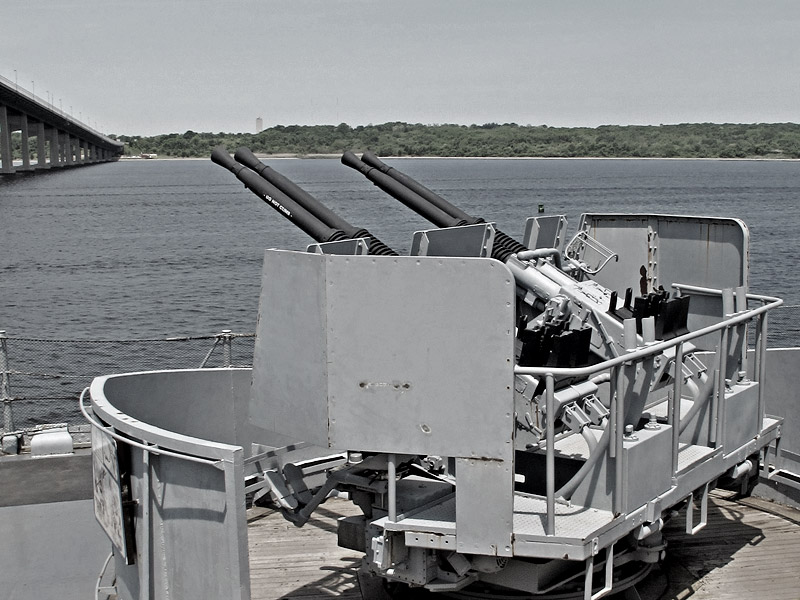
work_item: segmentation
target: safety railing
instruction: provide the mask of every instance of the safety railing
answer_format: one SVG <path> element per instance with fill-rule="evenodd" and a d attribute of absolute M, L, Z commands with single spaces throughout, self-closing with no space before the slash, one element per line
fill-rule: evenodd
<path fill-rule="evenodd" d="M 767 313 L 782 304 L 782 300 L 766 296 L 740 293 L 736 313 L 729 299 L 734 292 L 683 285 L 675 286 L 682 293 L 716 294 L 723 297 L 724 315 L 719 322 L 666 341 L 649 343 L 643 347 L 631 349 L 618 357 L 590 366 L 578 368 L 532 367 L 515 367 L 514 373 L 544 377 L 547 421 L 545 433 L 546 511 L 545 533 L 549 536 L 555 535 L 555 508 L 557 492 L 555 488 L 555 419 L 548 417 L 555 414 L 555 377 L 587 378 L 602 373 L 610 373 L 610 417 L 603 436 L 582 469 L 561 491 L 580 479 L 607 448 L 610 458 L 615 461 L 615 478 L 613 492 L 614 514 L 622 514 L 623 482 L 623 465 L 624 417 L 632 398 L 632 386 L 625 386 L 627 372 L 667 351 L 675 351 L 675 372 L 682 368 L 685 344 L 703 336 L 718 335 L 720 340 L 714 369 L 716 381 L 705 402 L 710 401 L 717 425 L 714 439 L 724 439 L 719 427 L 724 427 L 725 415 L 724 388 L 725 361 L 738 359 L 733 353 L 746 351 L 731 344 L 732 332 L 754 321 L 756 328 L 756 339 L 754 381 L 762 381 L 764 377 L 765 354 L 767 345 Z M 682 421 L 680 403 L 683 392 L 683 377 L 674 377 L 672 395 L 668 403 L 668 422 L 672 427 L 672 466 L 673 480 L 678 471 L 679 439 Z M 759 389 L 758 414 L 763 415 L 763 392 Z M 750 301 L 760 303 L 758 307 L 748 308 Z"/>
<path fill-rule="evenodd" d="M 85 420 L 76 407 L 76 399 L 94 377 L 114 373 L 134 372 L 170 369 L 224 367 L 252 367 L 255 333 L 240 334 L 226 330 L 214 335 L 140 339 L 94 340 L 78 339 L 48 339 L 10 336 L 0 329 L 0 399 L 3 413 L 0 433 L 25 432 L 51 424 L 58 424 L 73 427 L 86 425 Z"/>

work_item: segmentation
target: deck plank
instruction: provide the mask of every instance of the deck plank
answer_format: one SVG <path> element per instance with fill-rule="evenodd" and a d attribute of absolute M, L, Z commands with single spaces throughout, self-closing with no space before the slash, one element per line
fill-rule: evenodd
<path fill-rule="evenodd" d="M 683 517 L 677 518 L 664 529 L 669 542 L 668 555 L 664 568 L 668 574 L 669 585 L 662 600 L 740 600 L 744 598 L 761 598 L 772 600 L 800 600 L 800 586 L 797 582 L 800 571 L 800 511 L 754 498 L 738 500 L 729 492 L 715 491 L 710 496 L 708 525 L 694 536 L 685 534 Z"/>
<path fill-rule="evenodd" d="M 337 546 L 336 521 L 341 516 L 359 514 L 359 510 L 349 502 L 337 499 L 330 499 L 315 512 L 313 518 L 303 528 L 297 528 L 276 511 L 257 507 L 248 510 L 248 535 L 250 555 L 251 587 L 252 600 L 298 599 L 305 600 L 316 600 L 336 598 L 361 600 L 361 593 L 357 582 L 356 573 L 361 561 L 361 553 L 341 548 Z"/>

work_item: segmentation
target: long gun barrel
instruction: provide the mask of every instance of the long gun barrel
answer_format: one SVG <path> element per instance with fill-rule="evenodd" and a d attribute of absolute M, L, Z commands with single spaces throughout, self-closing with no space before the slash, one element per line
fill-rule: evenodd
<path fill-rule="evenodd" d="M 360 159 L 366 164 L 377 169 L 381 172 L 391 177 L 438 208 L 454 218 L 464 221 L 464 224 L 472 225 L 485 222 L 483 219 L 474 217 L 466 213 L 411 177 L 393 167 L 387 165 L 383 162 L 373 153 L 369 151 L 364 151 Z"/>
<path fill-rule="evenodd" d="M 236 162 L 222 146 L 213 150 L 211 160 L 230 171 L 249 189 L 286 218 L 318 242 L 327 242 L 348 239 L 344 232 L 327 225 L 274 186 L 249 169 Z"/>
<path fill-rule="evenodd" d="M 467 214 L 409 176 L 387 165 L 371 152 L 365 151 L 360 160 L 351 151 L 346 151 L 341 158 L 342 163 L 362 173 L 376 185 L 434 224 L 438 227 L 449 227 L 484 223 L 484 219 Z M 495 230 L 495 240 L 492 251 L 492 258 L 505 262 L 513 254 L 527 250 L 527 248 L 500 230 Z"/>
<path fill-rule="evenodd" d="M 235 159 L 231 157 L 225 148 L 221 146 L 212 151 L 211 160 L 229 170 L 253 192 L 319 243 L 361 238 L 369 239 L 369 255 L 397 255 L 397 253 L 365 229 L 356 228 L 340 217 L 287 178 L 261 162 L 248 148 L 243 147 L 236 150 Z"/>
<path fill-rule="evenodd" d="M 306 191 L 292 181 L 259 160 L 248 147 L 239 147 L 234 154 L 235 160 L 257 173 L 260 177 L 274 186 L 326 225 L 336 230 L 342 231 L 348 239 L 367 238 L 369 242 L 369 255 L 397 255 L 397 253 L 364 228 L 357 228 L 335 213 Z"/>
<path fill-rule="evenodd" d="M 398 200 L 438 227 L 451 227 L 471 224 L 463 219 L 456 218 L 436 206 L 392 177 L 365 163 L 350 151 L 346 151 L 341 158 L 342 163 L 360 172 L 378 187 Z"/>

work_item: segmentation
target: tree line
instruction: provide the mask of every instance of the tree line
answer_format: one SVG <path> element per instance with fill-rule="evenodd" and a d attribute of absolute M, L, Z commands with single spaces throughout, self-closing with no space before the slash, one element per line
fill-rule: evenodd
<path fill-rule="evenodd" d="M 594 128 L 576 127 L 521 126 L 514 123 L 473 125 L 440 124 L 434 125 L 392 122 L 383 124 L 352 127 L 344 123 L 337 125 L 278 125 L 257 133 L 199 133 L 192 131 L 151 136 L 109 136 L 125 143 L 125 155 L 155 154 L 171 157 L 208 157 L 216 146 L 223 145 L 231 151 L 245 145 L 255 152 L 270 155 L 286 154 L 302 156 L 340 154 L 346 150 L 358 152 L 368 149 L 382 156 L 491 157 L 594 157 L 695 158 L 800 158 L 800 124 L 715 124 L 711 123 L 646 126 L 627 126 L 607 125 Z"/>

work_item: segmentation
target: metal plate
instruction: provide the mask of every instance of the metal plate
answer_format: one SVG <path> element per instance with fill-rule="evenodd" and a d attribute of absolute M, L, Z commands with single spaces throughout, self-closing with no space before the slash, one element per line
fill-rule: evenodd
<path fill-rule="evenodd" d="M 749 234 L 744 223 L 740 219 L 653 215 L 583 214 L 579 228 L 618 254 L 619 261 L 608 265 L 595 279 L 608 287 L 621 293 L 630 286 L 638 296 L 641 292 L 640 282 L 642 268 L 655 279 L 655 285 L 662 285 L 669 291 L 672 283 L 683 283 L 718 289 L 747 285 Z"/>
<path fill-rule="evenodd" d="M 495 234 L 495 229 L 490 223 L 480 224 L 420 231 L 414 233 L 410 255 L 415 256 L 440 256 L 463 257 L 485 257 L 490 254 Z"/>
<path fill-rule="evenodd" d="M 513 431 L 514 279 L 505 266 L 491 259 L 412 257 L 352 257 L 326 256 L 327 347 L 330 443 L 333 448 L 477 458 L 510 459 Z"/>
<path fill-rule="evenodd" d="M 123 515 L 120 475 L 117 453 L 117 443 L 113 438 L 96 427 L 92 427 L 91 435 L 92 439 L 93 482 L 94 496 L 94 511 L 97 520 L 123 558 L 127 558 L 127 546 Z"/>
<path fill-rule="evenodd" d="M 580 229 L 618 254 L 620 260 L 608 264 L 593 279 L 624 297 L 626 288 L 632 288 L 636 297 L 661 285 L 669 292 L 673 292 L 672 284 L 677 283 L 716 289 L 731 288 L 748 285 L 749 256 L 749 233 L 743 220 L 728 218 L 698 217 L 660 215 L 584 214 L 581 218 Z M 690 305 L 689 329 L 696 330 L 719 321 L 722 316 L 722 306 L 720 297 L 693 295 Z M 705 349 L 712 348 L 717 341 L 718 335 L 694 341 L 697 346 Z"/>
<path fill-rule="evenodd" d="M 328 448 L 327 411 L 327 356 L 325 290 L 325 255 L 274 250 L 267 250 L 265 254 L 254 357 L 253 379 L 249 412 L 251 423 L 267 430 L 284 434 L 297 440 Z"/>

